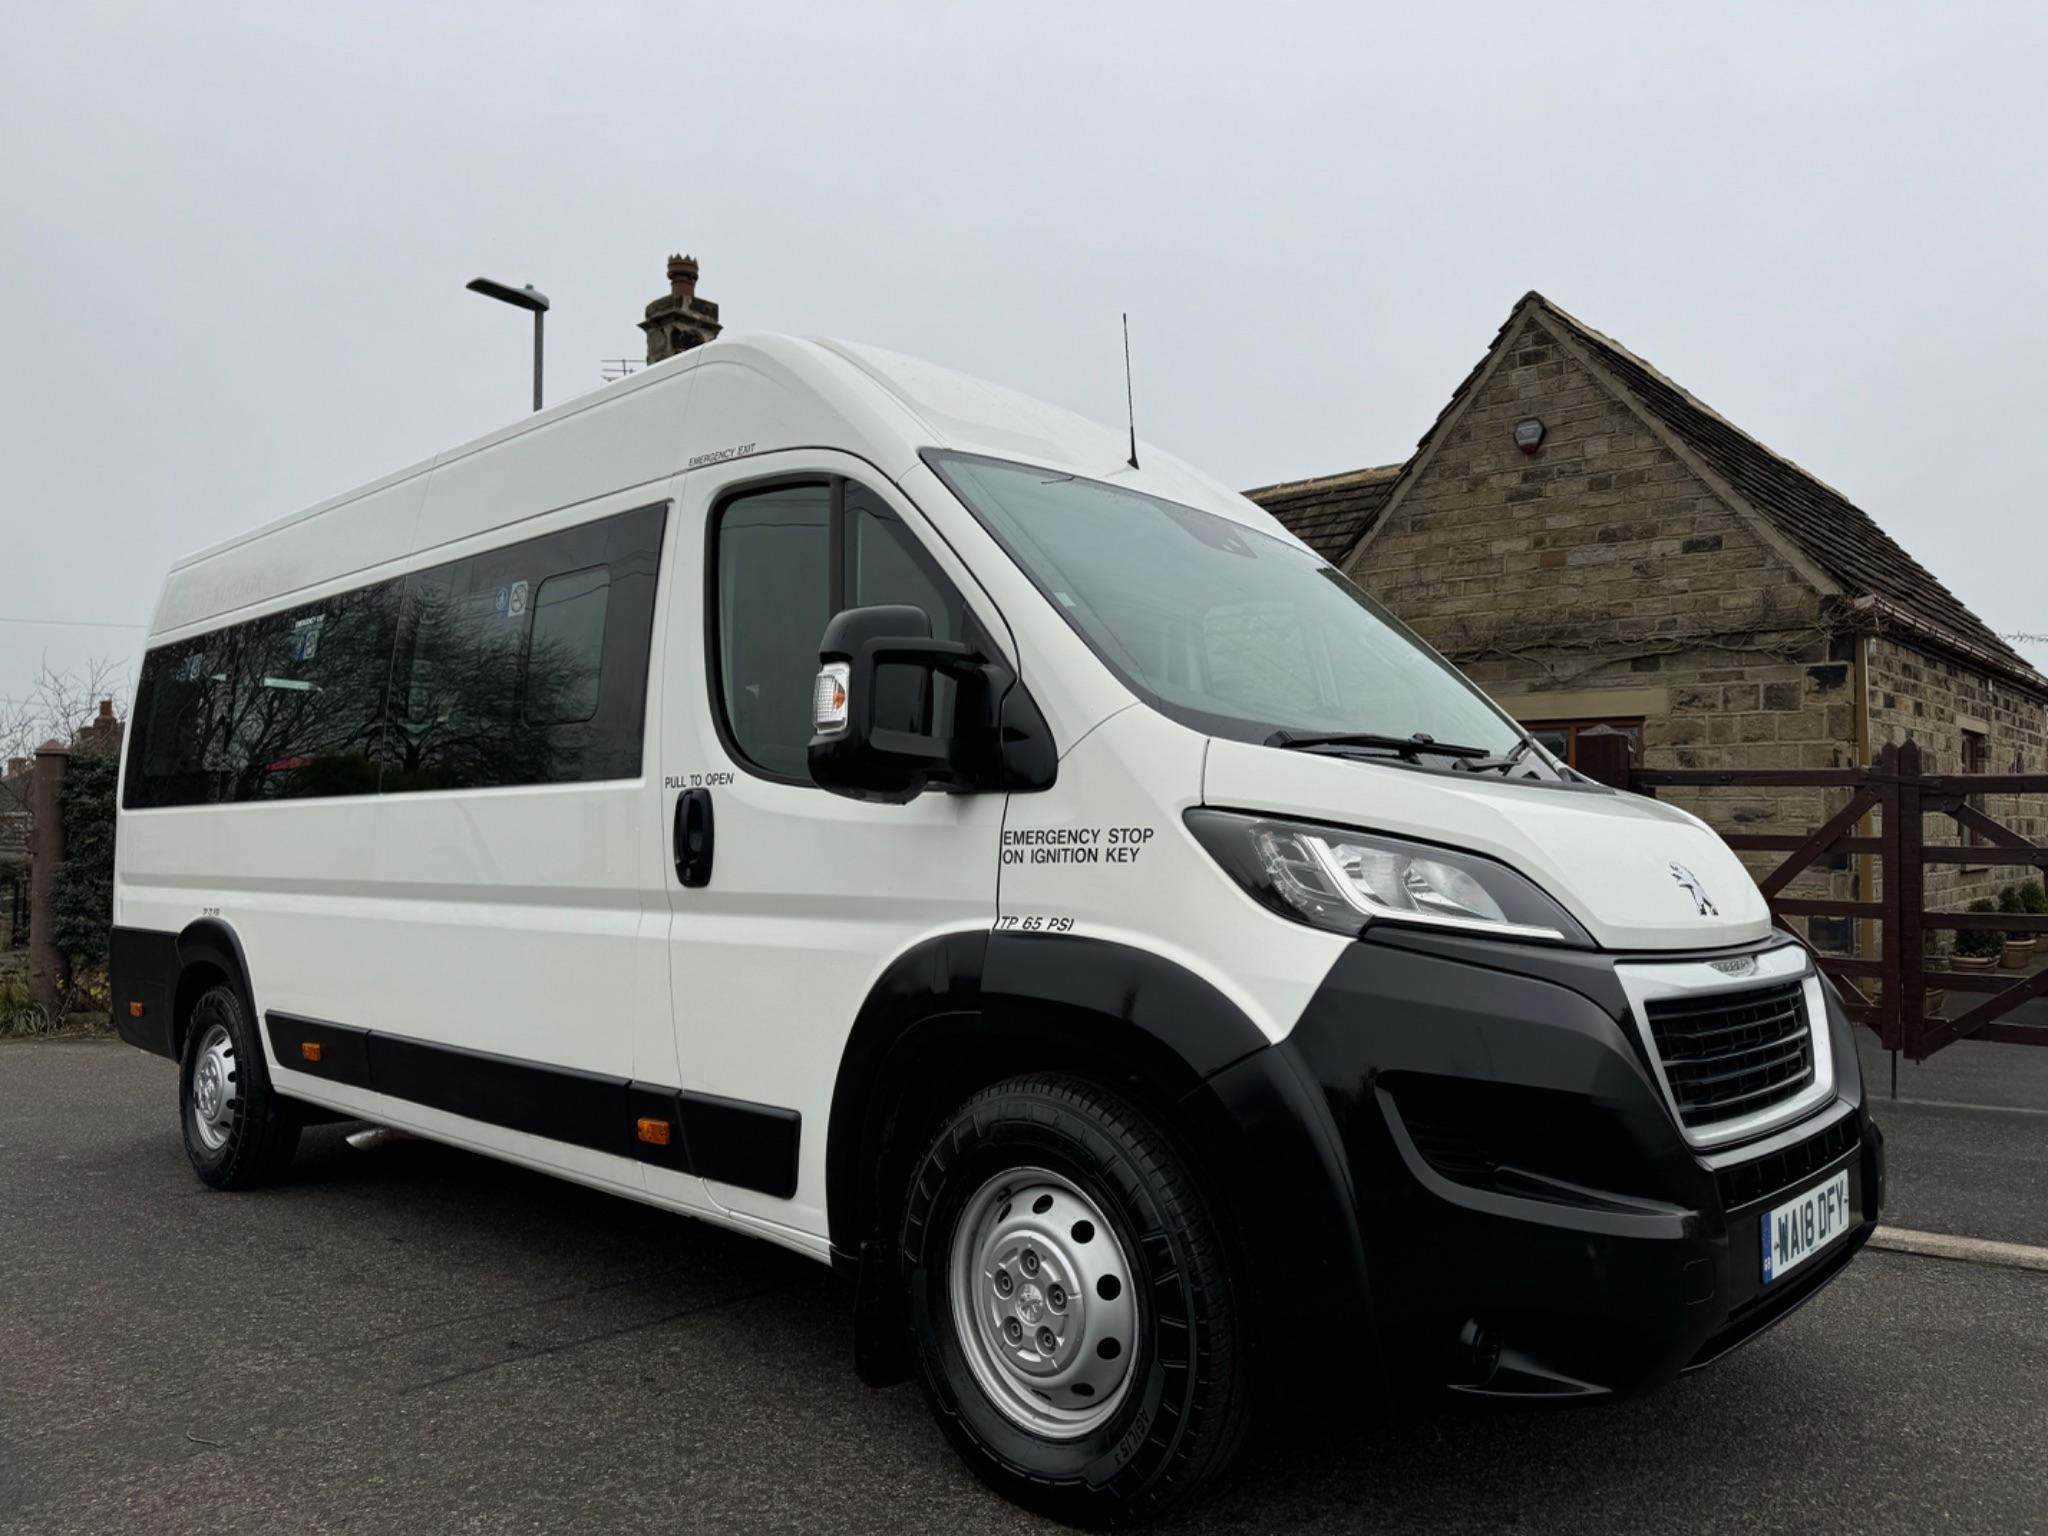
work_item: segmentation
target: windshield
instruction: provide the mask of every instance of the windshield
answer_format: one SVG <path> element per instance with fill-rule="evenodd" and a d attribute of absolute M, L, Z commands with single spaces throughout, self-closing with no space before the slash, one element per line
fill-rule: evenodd
<path fill-rule="evenodd" d="M 927 461 L 1130 689 L 1170 717 L 1208 734 L 1264 743 L 1275 731 L 1415 736 L 1506 754 L 1523 740 L 1519 730 L 1406 627 L 1326 562 L 1295 545 L 1217 515 L 1110 484 L 978 456 L 931 452 Z"/>

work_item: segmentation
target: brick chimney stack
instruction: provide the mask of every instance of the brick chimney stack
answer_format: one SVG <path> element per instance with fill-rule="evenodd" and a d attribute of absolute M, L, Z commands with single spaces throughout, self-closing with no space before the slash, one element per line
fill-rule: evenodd
<path fill-rule="evenodd" d="M 718 304 L 695 296 L 700 267 L 693 255 L 671 255 L 666 266 L 671 292 L 647 305 L 641 327 L 647 338 L 647 361 L 650 365 L 692 349 L 716 338 L 721 329 Z"/>

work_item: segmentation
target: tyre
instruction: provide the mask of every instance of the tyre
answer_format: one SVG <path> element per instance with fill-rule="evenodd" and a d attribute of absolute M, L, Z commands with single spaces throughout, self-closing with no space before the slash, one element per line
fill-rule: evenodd
<path fill-rule="evenodd" d="M 256 1031 L 235 989 L 222 984 L 209 989 L 195 1003 L 188 1026 L 180 1066 L 181 1120 L 187 1154 L 200 1179 L 216 1189 L 248 1189 L 278 1176 L 289 1163 L 297 1147 L 302 1123 L 292 1107 L 273 1093 Z"/>
<path fill-rule="evenodd" d="M 947 1117 L 910 1182 L 901 1237 L 909 1343 L 920 1385 L 947 1436 L 976 1474 L 1015 1502 L 1072 1524 L 1131 1524 L 1160 1512 L 1224 1469 L 1244 1434 L 1249 1394 L 1222 1242 L 1186 1163 L 1144 1113 L 1090 1080 L 1048 1075 L 1019 1077 L 981 1090 Z"/>

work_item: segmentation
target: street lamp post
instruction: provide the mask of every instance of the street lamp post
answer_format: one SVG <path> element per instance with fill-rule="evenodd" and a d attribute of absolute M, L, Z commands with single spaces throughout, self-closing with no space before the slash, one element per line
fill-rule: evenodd
<path fill-rule="evenodd" d="M 529 284 L 519 289 L 487 278 L 477 277 L 467 284 L 466 289 L 534 313 L 533 408 L 537 413 L 542 407 L 543 351 L 543 318 L 550 305 L 549 298 Z"/>

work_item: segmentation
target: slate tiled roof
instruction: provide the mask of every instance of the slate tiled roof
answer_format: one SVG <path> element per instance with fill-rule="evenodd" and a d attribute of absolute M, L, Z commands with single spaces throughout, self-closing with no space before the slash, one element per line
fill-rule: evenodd
<path fill-rule="evenodd" d="M 1589 355 L 1635 403 L 1838 586 L 1850 602 L 1874 596 L 1877 602 L 1861 605 L 1951 648 L 1971 654 L 2037 691 L 2048 692 L 2048 681 L 1853 503 L 1804 469 L 1749 436 L 1615 340 L 1599 333 L 1533 291 L 1523 298 L 1419 441 L 1408 463 L 1246 491 L 1327 559 L 1339 564 L 1372 527 L 1382 507 L 1473 388 L 1494 352 L 1527 309 L 1535 308 L 1539 322 L 1554 326 Z"/>
<path fill-rule="evenodd" d="M 1911 626 L 1962 640 L 2004 666 L 2044 684 L 2048 682 L 1862 510 L 1803 468 L 1757 441 L 1614 340 L 1594 330 L 1533 293 L 1528 298 L 1615 377 L 1635 400 L 1853 599 L 1874 594 Z"/>
<path fill-rule="evenodd" d="M 1259 504 L 1325 559 L 1335 562 L 1353 547 L 1371 524 L 1403 466 L 1398 464 L 1261 487 L 1243 493 Z"/>

